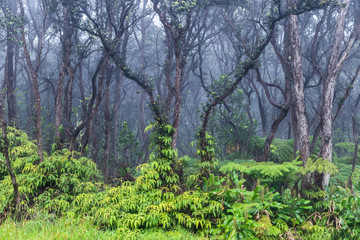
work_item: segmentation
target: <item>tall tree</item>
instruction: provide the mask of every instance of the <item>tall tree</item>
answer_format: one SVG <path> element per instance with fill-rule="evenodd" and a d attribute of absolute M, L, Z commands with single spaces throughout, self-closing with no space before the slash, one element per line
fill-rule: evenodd
<path fill-rule="evenodd" d="M 40 34 L 36 37 L 38 37 L 38 43 L 35 62 L 33 64 L 27 44 L 25 33 L 25 18 L 24 5 L 22 0 L 18 0 L 20 7 L 20 14 L 23 20 L 21 28 L 21 38 L 22 42 L 23 52 L 30 75 L 32 86 L 33 93 L 35 100 L 36 124 L 36 130 L 38 150 L 38 154 L 41 162 L 43 161 L 43 149 L 42 130 L 41 107 L 41 103 L 39 87 L 38 79 L 41 62 L 42 52 L 44 44 L 44 40 L 47 27 L 46 21 L 47 17 L 46 8 L 42 5 L 43 10 L 42 23 Z"/>
<path fill-rule="evenodd" d="M 7 89 L 6 87 L 7 95 L 8 117 L 10 125 L 15 126 L 17 125 L 17 113 L 15 92 L 16 86 L 16 68 L 14 64 L 14 58 L 16 47 L 15 49 L 16 42 L 18 37 L 15 31 L 17 19 L 16 21 L 17 3 L 11 0 L 6 0 L 3 9 L 6 19 L 6 50 L 5 69 L 4 76 L 7 83 Z"/>
<path fill-rule="evenodd" d="M 353 46 L 355 41 L 358 37 L 358 23 L 354 25 L 353 30 L 343 52 L 341 52 L 341 47 L 343 43 L 345 22 L 347 13 L 349 8 L 350 0 L 345 0 L 341 3 L 346 4 L 339 12 L 331 53 L 329 60 L 327 72 L 327 76 L 323 84 L 323 94 L 321 114 L 321 121 L 322 143 L 320 155 L 323 159 L 328 159 L 331 163 L 332 159 L 332 145 L 333 133 L 332 129 L 333 123 L 332 119 L 334 91 L 336 82 L 343 65 Z M 328 185 L 330 176 L 329 174 L 320 174 L 316 179 L 316 185 L 322 188 Z"/>
<path fill-rule="evenodd" d="M 297 127 L 299 135 L 300 156 L 304 166 L 306 165 L 307 161 L 310 156 L 309 134 L 308 123 L 306 113 L 304 92 L 303 75 L 302 64 L 301 49 L 299 35 L 298 24 L 298 20 L 296 15 L 289 15 L 289 26 L 291 42 L 291 53 L 293 76 L 292 76 L 294 87 L 294 92 L 295 106 L 297 122 Z M 311 183 L 310 174 L 308 174 L 302 178 L 302 184 L 304 189 L 309 189 Z M 295 6 L 295 1 L 289 0 L 288 4 L 291 9 Z"/>
<path fill-rule="evenodd" d="M 69 111 L 71 111 L 71 106 L 68 106 L 69 97 L 70 99 L 73 96 L 67 96 L 73 92 L 68 89 L 72 87 L 74 75 L 74 70 L 71 64 L 71 57 L 73 42 L 73 36 L 75 31 L 73 25 L 72 21 L 73 17 L 73 10 L 74 6 L 72 1 L 66 0 L 61 2 L 63 14 L 62 15 L 63 21 L 59 22 L 62 24 L 61 35 L 62 54 L 62 58 L 61 65 L 59 71 L 59 77 L 56 89 L 55 106 L 55 141 L 57 149 L 61 149 L 64 140 L 63 131 L 60 127 L 63 123 L 63 111 L 67 110 L 65 116 L 68 122 L 70 121 L 69 117 Z M 67 92 L 66 100 L 67 98 L 68 100 L 65 106 L 63 103 L 63 98 L 64 84 L 66 77 L 68 77 Z"/>

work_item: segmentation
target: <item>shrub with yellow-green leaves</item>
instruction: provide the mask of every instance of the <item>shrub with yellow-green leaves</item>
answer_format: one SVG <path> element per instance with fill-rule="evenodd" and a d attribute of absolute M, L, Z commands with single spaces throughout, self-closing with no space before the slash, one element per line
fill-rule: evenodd
<path fill-rule="evenodd" d="M 213 200 L 209 194 L 201 191 L 184 191 L 179 185 L 179 175 L 172 171 L 176 164 L 180 164 L 176 158 L 176 153 L 172 148 L 169 139 L 172 130 L 168 125 L 160 130 L 168 134 L 158 139 L 157 145 L 163 144 L 153 156 L 150 163 L 139 167 L 140 174 L 134 182 L 124 182 L 118 187 L 105 186 L 101 181 L 101 175 L 92 161 L 66 149 L 54 153 L 50 156 L 45 155 L 43 163 L 38 163 L 37 151 L 36 146 L 23 132 L 13 129 L 9 130 L 9 135 L 11 147 L 10 152 L 12 163 L 19 187 L 21 198 L 22 209 L 29 214 L 38 210 L 44 210 L 58 216 L 89 217 L 94 224 L 111 229 L 141 229 L 159 227 L 167 229 L 177 225 L 181 225 L 192 230 L 209 229 L 219 223 L 222 212 L 221 203 Z M 13 202 L 13 193 L 10 178 L 5 170 L 0 174 L 0 214 L 6 212 Z"/>
<path fill-rule="evenodd" d="M 9 128 L 8 132 L 8 136 L 10 144 L 9 150 L 9 154 L 17 181 L 21 198 L 22 209 L 27 210 L 34 207 L 41 208 L 53 213 L 59 214 L 67 209 L 72 201 L 79 193 L 94 192 L 100 188 L 101 184 L 94 181 L 102 178 L 100 173 L 97 169 L 95 164 L 89 159 L 83 157 L 79 158 L 75 154 L 65 150 L 53 153 L 51 156 L 44 155 L 44 161 L 38 164 L 39 158 L 37 154 L 37 148 L 35 144 L 29 140 L 27 134 L 13 128 Z M 10 208 L 13 200 L 13 190 L 10 177 L 7 172 L 5 165 L 4 157 L 0 155 L 0 163 L 2 166 L 0 174 L 0 214 L 4 214 L 5 209 Z"/>
<path fill-rule="evenodd" d="M 144 175 L 138 178 L 134 183 L 126 182 L 120 186 L 106 189 L 104 192 L 88 194 L 81 194 L 76 197 L 72 203 L 71 211 L 66 214 L 72 214 L 91 217 L 95 223 L 108 228 L 113 229 L 119 228 L 124 229 L 140 229 L 158 227 L 166 228 L 165 229 L 180 225 L 193 230 L 209 229 L 217 224 L 222 212 L 222 207 L 220 202 L 213 200 L 209 194 L 199 191 L 188 191 L 178 194 L 165 187 L 157 188 L 145 180 L 148 176 Z"/>

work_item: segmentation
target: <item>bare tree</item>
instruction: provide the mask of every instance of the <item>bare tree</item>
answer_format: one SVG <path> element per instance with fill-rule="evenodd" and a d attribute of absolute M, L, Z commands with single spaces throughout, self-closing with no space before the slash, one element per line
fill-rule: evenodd
<path fill-rule="evenodd" d="M 344 0 L 345 7 L 341 8 L 339 14 L 330 57 L 328 67 L 327 73 L 327 77 L 324 82 L 323 90 L 323 94 L 321 114 L 321 123 L 322 141 L 322 145 L 320 155 L 322 158 L 327 159 L 331 162 L 332 160 L 332 137 L 333 139 L 332 128 L 333 124 L 332 117 L 333 101 L 335 85 L 343 65 L 353 46 L 355 41 L 358 37 L 358 27 L 359 26 L 355 25 L 354 29 L 347 43 L 343 52 L 340 51 L 343 42 L 344 32 L 345 18 L 349 8 L 350 0 Z M 329 174 L 321 174 L 316 177 L 316 183 L 319 187 L 323 188 L 328 185 L 330 176 Z"/>
<path fill-rule="evenodd" d="M 71 111 L 71 101 L 68 100 L 72 98 L 72 91 L 68 88 L 72 88 L 74 76 L 74 70 L 71 64 L 71 59 L 70 59 L 72 51 L 73 42 L 72 38 L 75 31 L 73 26 L 72 19 L 73 6 L 72 1 L 63 1 L 63 17 L 61 42 L 62 44 L 62 60 L 61 65 L 59 71 L 59 77 L 56 89 L 55 106 L 55 140 L 57 149 L 61 149 L 62 142 L 64 141 L 64 137 L 60 127 L 63 123 L 63 106 L 64 106 L 66 110 L 65 118 L 67 118 L 67 122 L 69 122 L 71 113 L 68 112 Z M 66 76 L 69 78 L 66 85 L 66 96 L 67 102 L 63 105 L 63 101 L 64 84 Z"/>
<path fill-rule="evenodd" d="M 41 64 L 41 60 L 42 52 L 44 44 L 44 40 L 47 27 L 46 21 L 47 15 L 46 10 L 43 5 L 44 14 L 42 21 L 42 28 L 40 34 L 36 37 L 38 37 L 38 43 L 35 64 L 32 62 L 29 50 L 28 51 L 27 41 L 25 35 L 25 24 L 24 22 L 21 28 L 21 36 L 23 51 L 27 66 L 30 73 L 31 80 L 33 93 L 35 100 L 36 121 L 37 141 L 38 149 L 38 153 L 41 163 L 43 160 L 43 149 L 42 130 L 41 107 L 41 103 L 39 87 L 38 79 L 40 66 Z M 24 6 L 22 0 L 18 0 L 20 7 L 20 12 L 23 22 L 25 19 Z"/>
<path fill-rule="evenodd" d="M 6 0 L 4 5 L 3 10 L 7 19 L 6 22 L 6 55 L 4 72 L 5 80 L 7 83 L 7 89 L 6 87 L 7 95 L 8 117 L 10 125 L 15 126 L 17 125 L 17 113 L 15 92 L 16 86 L 16 66 L 14 65 L 14 61 L 16 46 L 15 48 L 16 42 L 18 37 L 15 31 L 15 23 L 14 19 L 16 19 L 17 6 L 16 2 L 10 0 Z"/>

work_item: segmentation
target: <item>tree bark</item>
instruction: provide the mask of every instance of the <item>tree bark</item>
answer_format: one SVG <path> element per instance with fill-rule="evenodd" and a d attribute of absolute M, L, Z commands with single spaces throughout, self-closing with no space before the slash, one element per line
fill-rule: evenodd
<path fill-rule="evenodd" d="M 180 124 L 181 103 L 181 84 L 183 77 L 184 69 L 185 65 L 183 62 L 184 55 L 183 57 L 180 53 L 175 52 L 176 60 L 176 69 L 175 84 L 174 88 L 175 96 L 175 104 L 174 111 L 173 126 L 175 131 L 173 132 L 172 141 L 172 146 L 175 150 L 176 148 L 178 132 Z"/>
<path fill-rule="evenodd" d="M 344 0 L 343 3 L 347 5 L 341 9 L 338 16 L 337 25 L 334 37 L 334 40 L 330 57 L 328 66 L 327 77 L 324 83 L 323 92 L 323 101 L 321 113 L 321 121 L 322 143 L 320 155 L 323 159 L 328 159 L 331 164 L 332 158 L 332 140 L 333 136 L 332 131 L 332 113 L 334 92 L 335 84 L 342 66 L 355 40 L 354 33 L 349 40 L 348 45 L 346 51 L 342 53 L 340 58 L 340 52 L 343 39 L 344 33 L 345 18 L 348 10 L 350 0 Z M 316 177 L 316 185 L 322 189 L 329 184 L 330 174 L 321 174 Z"/>
<path fill-rule="evenodd" d="M 30 74 L 33 91 L 33 93 L 35 100 L 35 104 L 36 122 L 37 138 L 38 154 L 41 163 L 43 160 L 43 149 L 42 130 L 41 107 L 41 102 L 39 88 L 38 79 L 38 75 L 41 62 L 41 57 L 46 29 L 46 13 L 44 13 L 42 27 L 41 35 L 37 37 L 39 37 L 37 53 L 36 64 L 37 65 L 33 66 L 27 44 L 25 36 L 25 27 L 26 26 L 22 25 L 21 30 L 21 37 L 23 50 L 25 58 Z M 24 18 L 24 8 L 22 0 L 17 0 L 19 1 L 21 17 Z"/>
<path fill-rule="evenodd" d="M 110 154 L 111 135 L 112 129 L 111 123 L 110 102 L 110 92 L 111 74 L 108 73 L 106 77 L 105 92 L 104 90 L 105 104 L 104 116 L 105 124 L 105 137 L 104 156 L 103 160 L 104 170 L 104 183 L 108 183 L 109 176 L 108 171 L 108 165 Z"/>
<path fill-rule="evenodd" d="M 296 152 L 299 151 L 300 147 L 299 134 L 298 127 L 298 123 L 296 115 L 296 109 L 295 104 L 292 104 L 290 111 L 291 113 L 290 117 L 291 121 L 291 125 L 293 134 L 294 142 L 294 157 L 295 159 L 297 155 Z"/>
<path fill-rule="evenodd" d="M 65 0 L 63 8 L 63 16 L 64 18 L 62 30 L 63 30 L 62 39 L 62 47 L 63 49 L 61 66 L 59 72 L 59 77 L 57 86 L 56 90 L 55 111 L 55 141 L 57 150 L 61 149 L 64 141 L 63 137 L 63 133 L 60 127 L 63 123 L 63 108 L 62 110 L 63 102 L 63 89 L 66 76 L 73 79 L 73 72 L 70 65 L 70 58 L 72 50 L 72 37 L 74 33 L 74 29 L 71 23 L 71 4 Z M 69 79 L 69 82 L 72 81 L 72 79 Z"/>
<path fill-rule="evenodd" d="M 293 69 L 293 76 L 294 92 L 295 106 L 296 116 L 298 124 L 297 127 L 299 135 L 300 157 L 303 163 L 303 166 L 305 166 L 310 155 L 309 136 L 308 127 L 308 123 L 306 115 L 306 111 L 304 95 L 304 91 L 302 66 L 302 62 L 300 42 L 299 36 L 298 23 L 298 17 L 295 15 L 289 15 L 289 25 L 291 40 L 291 51 L 292 55 L 291 57 Z M 302 179 L 302 189 L 309 189 L 311 186 L 311 174 L 306 174 Z M 288 3 L 291 8 L 295 2 L 289 0 Z"/>
<path fill-rule="evenodd" d="M 114 131 L 112 142 L 112 150 L 114 155 L 113 166 L 113 177 L 116 178 L 117 176 L 117 163 L 119 154 L 118 152 L 117 145 L 119 133 L 119 122 L 120 112 L 121 98 L 120 100 L 122 86 L 123 84 L 123 76 L 121 73 L 120 69 L 116 69 L 116 81 L 115 88 L 114 103 L 112 120 L 113 128 L 113 133 Z"/>
<path fill-rule="evenodd" d="M 6 28 L 7 37 L 6 42 L 7 47 L 6 54 L 5 67 L 5 71 L 4 75 L 6 79 L 7 83 L 7 96 L 8 114 L 9 124 L 12 126 L 16 126 L 17 120 L 16 95 L 15 97 L 16 81 L 16 73 L 14 70 L 14 52 L 16 35 L 13 24 L 8 24 Z M 16 4 L 11 0 L 6 3 L 9 10 L 8 14 L 10 18 L 16 15 Z"/>

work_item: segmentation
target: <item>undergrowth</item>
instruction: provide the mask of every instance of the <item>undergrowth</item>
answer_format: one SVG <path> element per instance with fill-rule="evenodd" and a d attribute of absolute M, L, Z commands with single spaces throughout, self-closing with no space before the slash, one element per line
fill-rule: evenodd
<path fill-rule="evenodd" d="M 177 152 L 171 146 L 172 126 L 154 126 L 157 141 L 153 141 L 155 150 L 151 157 L 151 161 L 138 167 L 138 175 L 134 182 L 124 181 L 118 186 L 112 187 L 103 183 L 101 175 L 93 162 L 89 159 L 81 157 L 76 153 L 63 150 L 44 157 L 44 162 L 38 163 L 37 150 L 35 144 L 28 139 L 25 133 L 9 128 L 10 154 L 14 171 L 18 181 L 21 198 L 21 222 L 11 220 L 14 215 L 12 186 L 7 171 L 0 167 L 0 175 L 0 237 L 8 238 L 23 236 L 26 240 L 35 236 L 39 238 L 84 239 L 89 235 L 89 239 L 183 239 L 200 238 L 223 239 L 317 239 L 346 238 L 351 239 L 358 234 L 360 197 L 351 195 L 350 190 L 340 187 L 332 187 L 325 191 L 314 190 L 307 192 L 307 198 L 300 196 L 297 187 L 302 174 L 317 172 L 327 172 L 333 174 L 337 171 L 333 165 L 322 159 L 309 159 L 306 167 L 301 167 L 297 160 L 280 164 L 245 161 L 222 165 L 219 172 L 211 173 L 198 184 L 191 182 L 199 179 L 199 172 L 181 172 L 184 167 L 191 164 L 191 158 L 177 158 Z M 49 217 L 38 219 L 39 212 Z M 78 227 L 80 236 L 73 233 Z M 197 167 L 202 169 L 202 164 L 198 162 Z M 196 164 L 191 166 L 196 169 Z M 83 230 L 87 233 L 81 234 Z"/>

